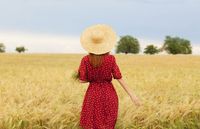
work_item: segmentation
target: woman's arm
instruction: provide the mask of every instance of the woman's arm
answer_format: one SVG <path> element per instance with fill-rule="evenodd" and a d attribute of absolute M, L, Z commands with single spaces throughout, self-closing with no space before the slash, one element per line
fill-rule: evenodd
<path fill-rule="evenodd" d="M 138 106 L 142 105 L 141 104 L 140 101 L 135 94 L 131 91 L 129 87 L 122 78 L 121 79 L 117 79 L 120 84 L 127 93 L 131 98 L 134 103 Z"/>

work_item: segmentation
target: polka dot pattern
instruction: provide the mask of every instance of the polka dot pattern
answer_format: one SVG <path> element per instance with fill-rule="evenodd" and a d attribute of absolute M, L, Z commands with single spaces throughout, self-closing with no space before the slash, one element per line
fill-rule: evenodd
<path fill-rule="evenodd" d="M 103 58 L 103 62 L 100 67 L 96 67 L 96 68 L 91 65 L 89 61 L 89 55 L 84 56 L 81 61 L 78 71 L 79 71 L 79 79 L 84 81 L 88 81 L 89 83 L 88 89 L 86 91 L 83 102 L 80 117 L 80 126 L 85 129 L 114 129 L 117 120 L 118 112 L 118 96 L 112 83 L 112 78 L 117 79 L 123 78 L 122 77 L 122 76 L 119 68 L 113 55 L 109 54 L 110 55 L 104 55 Z"/>

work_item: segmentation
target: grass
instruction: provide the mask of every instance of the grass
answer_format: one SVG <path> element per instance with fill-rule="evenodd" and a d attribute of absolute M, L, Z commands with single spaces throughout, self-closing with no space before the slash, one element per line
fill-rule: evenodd
<path fill-rule="evenodd" d="M 0 129 L 81 129 L 78 125 L 80 116 L 79 116 L 84 95 L 86 91 L 88 84 L 80 84 L 72 79 L 71 77 L 73 73 L 78 67 L 81 59 L 84 55 L 74 54 L 0 54 Z M 129 97 L 117 82 L 116 80 L 112 80 L 119 97 L 119 109 L 116 129 L 200 129 L 200 81 L 199 77 L 200 73 L 200 56 L 184 55 L 178 55 L 174 56 L 170 55 L 157 55 L 153 56 L 141 55 L 115 55 L 124 79 L 130 87 L 141 100 L 144 105 L 138 108 L 132 103 Z"/>

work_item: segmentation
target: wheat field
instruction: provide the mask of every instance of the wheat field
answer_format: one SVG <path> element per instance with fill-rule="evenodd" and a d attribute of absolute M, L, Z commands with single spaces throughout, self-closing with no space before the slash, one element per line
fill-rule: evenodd
<path fill-rule="evenodd" d="M 0 54 L 0 129 L 80 129 L 79 122 L 81 107 L 84 95 L 89 84 L 81 84 L 75 81 L 71 77 L 72 73 L 78 68 L 81 58 L 85 55 L 73 54 Z M 137 108 L 123 89 L 115 79 L 113 83 L 119 98 L 119 109 L 116 129 L 200 129 L 200 56 L 184 55 L 156 55 L 152 56 L 148 55 L 115 55 L 118 64 L 122 73 L 123 78 L 131 89 L 141 100 L 143 105 Z"/>

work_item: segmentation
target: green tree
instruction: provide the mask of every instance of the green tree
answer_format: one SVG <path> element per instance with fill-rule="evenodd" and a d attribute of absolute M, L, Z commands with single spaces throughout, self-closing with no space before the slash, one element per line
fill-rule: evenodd
<path fill-rule="evenodd" d="M 166 53 L 173 54 L 191 54 L 192 52 L 192 47 L 189 40 L 183 39 L 184 38 L 174 37 L 166 36 L 164 44 L 162 48 L 168 52 Z"/>
<path fill-rule="evenodd" d="M 116 53 L 121 53 L 119 52 L 127 54 L 128 53 L 133 53 L 135 54 L 139 53 L 140 49 L 140 45 L 138 40 L 135 38 L 129 35 L 125 35 L 127 36 L 123 36 L 119 39 L 121 40 L 119 41 L 117 46 Z"/>
<path fill-rule="evenodd" d="M 16 49 L 15 49 L 18 53 L 25 52 L 27 49 L 26 50 L 24 46 L 18 46 L 20 47 L 16 47 Z"/>
<path fill-rule="evenodd" d="M 2 43 L 0 43 L 0 53 L 4 53 L 6 48 L 4 44 Z"/>
<path fill-rule="evenodd" d="M 156 46 L 152 45 L 147 45 L 147 46 L 144 51 L 145 54 L 155 54 L 159 52 L 159 50 Z"/>

